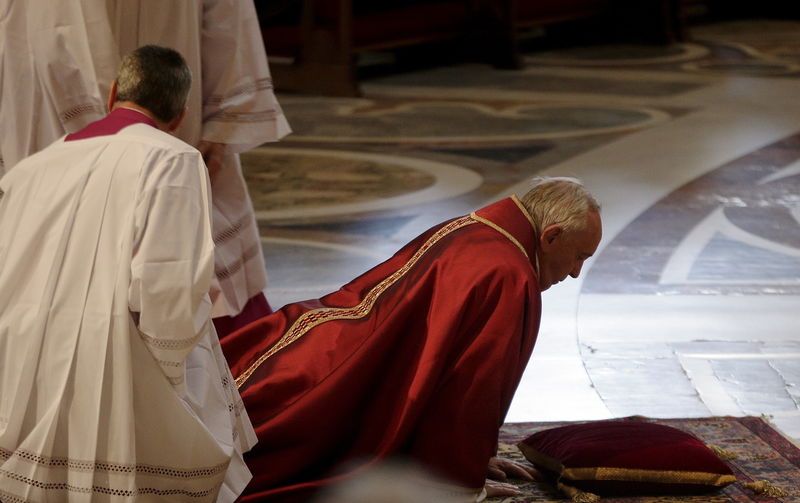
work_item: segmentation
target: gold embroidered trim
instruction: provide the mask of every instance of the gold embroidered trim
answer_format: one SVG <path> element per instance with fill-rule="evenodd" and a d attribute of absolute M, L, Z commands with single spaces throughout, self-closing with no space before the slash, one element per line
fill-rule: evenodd
<path fill-rule="evenodd" d="M 205 102 L 206 105 L 213 105 L 217 106 L 223 103 L 224 101 L 241 95 L 254 93 L 258 91 L 273 88 L 273 83 L 271 78 L 265 77 L 235 88 L 225 95 L 214 94 L 208 97 Z"/>
<path fill-rule="evenodd" d="M 11 451 L 0 448 L 0 456 L 5 462 L 13 456 L 31 463 L 40 465 L 50 468 L 63 468 L 68 470 L 89 472 L 96 471 L 131 474 L 138 473 L 155 476 L 180 479 L 203 478 L 214 476 L 226 470 L 228 466 L 227 462 L 215 466 L 189 469 L 184 469 L 160 466 L 110 463 L 106 461 L 86 460 L 76 460 L 65 458 L 43 456 L 24 450 Z"/>
<path fill-rule="evenodd" d="M 522 213 L 530 223 L 533 229 L 534 233 L 534 237 L 537 241 L 539 234 L 537 225 L 528 211 L 523 204 L 515 194 L 511 196 L 512 201 L 516 204 Z M 538 276 L 540 268 L 539 265 L 539 257 L 538 253 L 535 253 L 533 265 L 537 275 Z M 538 242 L 537 244 L 537 251 L 538 249 Z"/>
<path fill-rule="evenodd" d="M 654 470 L 619 468 L 603 467 L 587 467 L 585 468 L 568 468 L 562 471 L 562 476 L 570 480 L 603 480 L 626 481 L 660 483 L 669 484 L 700 484 L 721 487 L 737 481 L 733 475 L 704 472 L 699 472 L 672 470 Z"/>
<path fill-rule="evenodd" d="M 369 291 L 357 306 L 345 308 L 321 308 L 309 311 L 300 316 L 276 343 L 263 354 L 236 379 L 237 388 L 241 388 L 246 381 L 261 364 L 277 352 L 291 344 L 313 328 L 328 321 L 339 319 L 359 319 L 365 317 L 371 310 L 380 295 L 406 274 L 419 260 L 422 256 L 443 238 L 452 232 L 465 226 L 477 223 L 471 216 L 465 216 L 450 222 L 438 230 L 424 243 L 404 265 Z"/>
<path fill-rule="evenodd" d="M 525 256 L 526 258 L 530 258 L 529 257 L 526 251 L 520 242 L 508 232 L 493 222 L 482 217 L 477 216 L 473 211 L 470 216 L 476 220 L 496 230 L 502 234 L 507 238 L 515 245 L 516 245 Z"/>
<path fill-rule="evenodd" d="M 516 195 L 512 195 L 511 198 L 513 202 L 517 205 L 520 210 L 529 222 L 534 230 L 534 234 L 538 235 L 538 231 L 537 226 L 529 212 L 524 205 L 519 199 Z"/>

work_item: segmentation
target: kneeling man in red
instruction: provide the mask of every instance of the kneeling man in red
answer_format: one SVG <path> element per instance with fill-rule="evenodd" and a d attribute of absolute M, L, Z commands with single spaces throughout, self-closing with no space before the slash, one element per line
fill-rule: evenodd
<path fill-rule="evenodd" d="M 333 293 L 318 299 L 290 304 L 226 337 L 222 346 L 260 441 L 247 457 L 254 476 L 241 501 L 306 501 L 317 491 L 386 459 L 404 459 L 453 485 L 446 490 L 463 501 L 479 501 L 488 495 L 514 493 L 514 487 L 487 480 L 487 473 L 531 476 L 519 466 L 494 458 L 501 425 L 534 346 L 540 322 L 541 292 L 569 276 L 578 277 L 584 261 L 594 253 L 602 236 L 598 204 L 576 179 L 540 178 L 524 196 L 508 198 L 428 230 L 384 262 Z"/>

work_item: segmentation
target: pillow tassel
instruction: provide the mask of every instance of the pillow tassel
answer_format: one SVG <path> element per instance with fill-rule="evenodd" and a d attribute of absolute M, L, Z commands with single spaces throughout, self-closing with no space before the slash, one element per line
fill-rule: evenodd
<path fill-rule="evenodd" d="M 742 483 L 741 485 L 759 495 L 762 495 L 773 498 L 778 498 L 788 496 L 789 492 L 765 480 Z"/>
<path fill-rule="evenodd" d="M 564 494 L 571 498 L 574 503 L 593 503 L 597 502 L 601 499 L 598 495 L 588 492 L 581 491 L 580 489 L 558 482 L 557 486 Z"/>
<path fill-rule="evenodd" d="M 708 444 L 707 447 L 716 455 L 721 459 L 725 461 L 733 460 L 738 458 L 737 454 L 729 450 L 720 447 L 715 445 Z"/>

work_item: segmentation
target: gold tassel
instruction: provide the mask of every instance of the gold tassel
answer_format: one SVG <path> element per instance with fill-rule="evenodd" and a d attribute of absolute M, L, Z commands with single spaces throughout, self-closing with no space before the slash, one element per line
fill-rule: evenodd
<path fill-rule="evenodd" d="M 776 486 L 765 480 L 743 483 L 741 485 L 757 494 L 773 498 L 778 498 L 787 496 L 790 493 L 786 490 Z"/>
<path fill-rule="evenodd" d="M 566 495 L 571 498 L 574 503 L 594 503 L 599 501 L 600 497 L 597 495 L 589 492 L 585 492 L 578 489 L 559 482 L 558 485 L 558 489 L 562 491 Z"/>
<path fill-rule="evenodd" d="M 726 461 L 733 460 L 738 458 L 737 454 L 729 450 L 727 450 L 718 446 L 710 444 L 706 446 L 715 454 L 721 459 Z"/>

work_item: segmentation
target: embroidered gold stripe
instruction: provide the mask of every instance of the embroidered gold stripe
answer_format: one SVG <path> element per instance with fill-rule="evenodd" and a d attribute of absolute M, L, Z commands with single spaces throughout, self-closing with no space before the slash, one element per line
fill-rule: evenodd
<path fill-rule="evenodd" d="M 529 258 L 526 251 L 519 241 L 515 238 L 508 232 L 493 222 L 484 218 L 477 216 L 474 212 L 470 216 L 476 220 L 496 230 L 502 234 L 508 239 L 516 246 L 520 249 L 520 251 L 524 254 L 526 258 Z"/>
<path fill-rule="evenodd" d="M 671 470 L 655 470 L 601 467 L 587 467 L 583 468 L 567 468 L 562 473 L 563 477 L 574 481 L 579 480 L 595 480 L 628 481 L 674 484 L 698 484 L 716 486 L 723 486 L 736 481 L 735 476 L 727 474 L 718 474 L 714 473 Z"/>
<path fill-rule="evenodd" d="M 263 362 L 304 335 L 313 328 L 328 321 L 339 319 L 360 319 L 369 314 L 379 296 L 406 274 L 418 262 L 420 258 L 443 238 L 452 232 L 465 226 L 477 223 L 471 216 L 465 216 L 450 222 L 434 233 L 414 254 L 404 265 L 369 291 L 357 306 L 345 308 L 322 308 L 309 311 L 300 316 L 276 343 L 263 354 L 236 379 L 237 388 L 241 388 L 247 380 Z"/>
<path fill-rule="evenodd" d="M 528 210 L 518 198 L 515 194 L 511 196 L 512 201 L 516 204 L 522 213 L 524 215 L 531 225 L 533 230 L 534 238 L 537 242 L 537 248 L 538 246 L 538 240 L 539 232 L 537 224 L 534 221 Z M 538 277 L 540 268 L 539 265 L 539 255 L 535 253 L 533 264 Z"/>
<path fill-rule="evenodd" d="M 529 212 L 515 194 L 510 197 L 514 203 L 518 206 L 520 210 L 530 223 L 534 230 L 535 234 L 539 235 L 538 234 L 537 226 Z"/>

